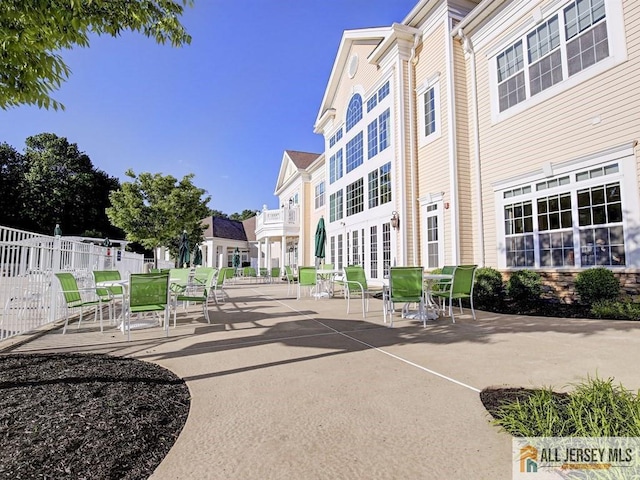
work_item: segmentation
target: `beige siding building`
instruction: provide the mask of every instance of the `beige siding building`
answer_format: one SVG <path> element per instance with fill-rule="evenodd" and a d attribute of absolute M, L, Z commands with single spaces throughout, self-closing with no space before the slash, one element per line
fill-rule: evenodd
<path fill-rule="evenodd" d="M 620 0 L 594 0 L 587 2 L 549 1 L 494 1 L 485 8 L 478 7 L 458 25 L 458 37 L 465 43 L 470 91 L 470 110 L 477 110 L 477 118 L 471 118 L 470 146 L 479 160 L 480 170 L 473 172 L 481 191 L 483 246 L 479 262 L 505 270 L 528 268 L 570 276 L 585 268 L 603 265 L 621 273 L 634 273 L 640 265 L 637 138 L 640 130 L 640 96 L 634 80 L 640 72 L 639 41 L 640 3 Z"/>
<path fill-rule="evenodd" d="M 428 269 L 462 263 L 490 266 L 506 272 L 528 267 L 554 279 L 566 280 L 585 268 L 605 265 L 633 284 L 640 264 L 640 200 L 637 138 L 640 131 L 640 94 L 635 80 L 640 72 L 640 3 L 629 0 L 497 0 L 491 1 L 420 0 L 401 23 L 387 27 L 347 30 L 343 35 L 313 130 L 325 137 L 324 159 L 308 172 L 304 201 L 300 230 L 305 241 L 299 245 L 301 261 L 311 265 L 312 229 L 323 214 L 328 231 L 327 261 L 341 268 L 350 264 L 363 264 L 371 280 L 382 279 L 392 265 L 421 265 Z M 324 181 L 325 207 L 315 202 L 317 185 Z M 291 195 L 283 185 L 280 195 Z"/>

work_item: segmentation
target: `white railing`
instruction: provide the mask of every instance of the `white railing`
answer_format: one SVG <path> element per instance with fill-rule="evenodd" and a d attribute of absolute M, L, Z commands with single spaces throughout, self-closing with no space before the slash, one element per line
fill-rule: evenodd
<path fill-rule="evenodd" d="M 36 234 L 0 226 L 0 340 L 33 330 L 62 318 L 64 311 L 58 282 L 54 279 L 54 273 L 65 271 L 73 272 L 80 286 L 88 286 L 93 284 L 93 270 L 119 270 L 123 277 L 131 273 L 143 272 L 144 260 L 143 255 L 75 240 Z"/>
<path fill-rule="evenodd" d="M 299 225 L 299 207 L 294 207 L 290 208 L 285 207 L 275 210 L 270 210 L 264 209 L 257 214 L 256 221 L 256 229 L 266 226 L 280 225 L 284 227 L 288 226 L 292 226 L 294 227 Z"/>

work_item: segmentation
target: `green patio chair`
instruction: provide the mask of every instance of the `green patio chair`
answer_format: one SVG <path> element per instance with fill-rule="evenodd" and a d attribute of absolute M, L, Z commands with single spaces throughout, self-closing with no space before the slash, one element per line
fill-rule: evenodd
<path fill-rule="evenodd" d="M 368 288 L 366 276 L 363 266 L 349 266 L 344 268 L 344 279 L 342 280 L 344 287 L 344 292 L 347 302 L 347 314 L 349 314 L 350 300 L 352 296 L 360 296 L 362 300 L 362 304 L 363 318 L 366 318 L 366 313 L 368 310 L 368 302 L 371 294 Z"/>
<path fill-rule="evenodd" d="M 225 298 L 227 295 L 224 289 L 225 284 L 228 278 L 233 278 L 235 268 L 231 267 L 222 267 L 217 271 L 208 294 L 213 297 L 216 304 L 225 300 Z"/>
<path fill-rule="evenodd" d="M 433 299 L 433 292 L 450 292 L 451 287 L 453 278 L 449 279 L 443 279 L 435 281 L 428 285 L 425 286 Z M 456 266 L 446 265 L 440 269 L 433 272 L 436 273 L 444 274 L 453 276 Z M 440 305 L 440 310 L 444 311 L 446 307 L 446 301 L 442 299 L 447 295 L 439 295 Z"/>
<path fill-rule="evenodd" d="M 285 280 L 287 281 L 288 285 L 288 291 L 287 295 L 290 295 L 290 291 L 292 287 L 292 286 L 298 282 L 298 277 L 294 275 L 292 267 L 290 265 L 286 265 L 285 268 Z"/>
<path fill-rule="evenodd" d="M 476 265 L 461 265 L 455 267 L 451 286 L 449 291 L 437 292 L 432 292 L 431 295 L 448 302 L 449 308 L 449 314 L 454 324 L 455 320 L 452 304 L 454 300 L 458 300 L 461 314 L 462 312 L 462 299 L 469 299 L 472 313 L 472 317 L 475 321 L 475 312 L 473 304 L 473 288 L 475 279 Z"/>
<path fill-rule="evenodd" d="M 404 317 L 408 312 L 408 308 L 410 304 L 417 304 L 419 315 L 423 322 L 423 327 L 426 327 L 426 312 L 424 298 L 423 271 L 423 267 L 391 267 L 389 271 L 389 286 L 388 290 L 384 296 L 384 303 L 383 309 L 385 324 L 387 321 L 387 314 L 390 318 L 390 327 L 393 327 L 393 317 L 396 304 L 403 303 L 404 305 L 401 311 L 401 316 Z"/>
<path fill-rule="evenodd" d="M 121 281 L 121 273 L 117 270 L 101 270 L 103 271 L 95 270 L 93 273 L 97 293 L 103 300 L 110 299 L 108 303 L 111 319 L 115 318 L 115 311 L 111 311 L 113 305 L 113 310 L 115 310 L 115 300 L 118 299 L 122 302 L 124 301 L 125 292 L 123 286 L 117 286 L 101 287 L 97 284 L 104 282 Z"/>
<path fill-rule="evenodd" d="M 255 282 L 256 280 L 257 282 L 257 273 L 255 268 L 251 267 L 244 267 L 243 270 L 243 277 L 249 279 L 250 279 Z"/>
<path fill-rule="evenodd" d="M 105 303 L 112 301 L 112 298 L 108 291 L 105 291 L 105 297 L 101 296 L 94 287 L 79 288 L 75 277 L 71 273 L 65 272 L 61 272 L 55 274 L 59 281 L 65 304 L 65 321 L 62 334 L 65 334 L 68 325 L 70 309 L 79 308 L 80 312 L 78 324 L 78 329 L 83 319 L 84 307 L 95 307 L 94 320 L 97 321 L 98 314 L 100 319 L 100 331 L 103 332 L 103 319 L 102 308 Z"/>
<path fill-rule="evenodd" d="M 202 303 L 203 307 L 203 313 L 205 318 L 210 325 L 210 322 L 208 307 L 209 291 L 214 280 L 215 270 L 210 268 L 204 283 L 200 284 L 193 283 L 185 289 L 186 290 L 175 295 L 174 312 L 174 329 L 176 325 L 177 307 L 177 302 L 182 302 L 186 304 L 191 303 Z"/>
<path fill-rule="evenodd" d="M 278 267 L 272 267 L 270 273 L 270 281 L 272 282 L 275 280 L 280 278 L 280 268 Z"/>
<path fill-rule="evenodd" d="M 196 267 L 194 274 L 192 279 L 194 284 L 199 285 L 197 284 L 209 286 L 210 288 L 211 282 L 209 274 L 213 270 L 215 274 L 215 269 L 211 267 Z"/>
<path fill-rule="evenodd" d="M 174 268 L 169 270 L 169 275 L 170 287 L 171 292 L 176 294 L 185 291 L 190 282 L 191 274 L 191 268 Z"/>
<path fill-rule="evenodd" d="M 152 313 L 155 315 L 162 311 L 164 317 L 163 322 L 166 337 L 169 333 L 169 310 L 170 304 L 169 273 L 160 273 L 158 274 L 131 274 L 130 277 L 127 314 L 125 316 L 125 325 L 123 325 L 127 333 L 127 339 L 130 340 L 130 335 L 131 315 L 143 313 Z"/>
<path fill-rule="evenodd" d="M 298 271 L 297 294 L 297 299 L 301 299 L 302 288 L 307 288 L 310 295 L 313 295 L 316 289 L 317 285 L 317 272 L 315 267 L 299 267 Z M 315 296 L 316 301 L 318 296 Z"/>

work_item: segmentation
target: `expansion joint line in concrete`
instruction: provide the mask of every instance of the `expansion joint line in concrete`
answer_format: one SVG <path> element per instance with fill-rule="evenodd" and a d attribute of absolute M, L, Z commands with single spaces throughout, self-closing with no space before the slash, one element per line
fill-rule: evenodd
<path fill-rule="evenodd" d="M 292 307 L 292 306 L 275 298 L 270 299 L 277 302 L 300 315 L 316 322 L 335 333 L 367 347 L 418 369 L 475 392 L 479 393 L 481 390 L 438 372 L 420 365 L 380 348 L 358 339 L 343 332 L 341 332 L 317 319 Z"/>

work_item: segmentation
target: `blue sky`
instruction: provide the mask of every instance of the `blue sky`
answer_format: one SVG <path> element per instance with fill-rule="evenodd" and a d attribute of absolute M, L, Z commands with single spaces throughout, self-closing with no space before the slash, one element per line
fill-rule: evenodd
<path fill-rule="evenodd" d="M 145 172 L 170 174 L 179 179 L 189 173 L 195 173 L 194 184 L 206 190 L 211 197 L 210 207 L 228 214 L 248 209 L 277 208 L 277 198 L 273 195 L 284 149 L 322 153 L 323 137 L 312 132 L 343 30 L 391 25 L 404 19 L 418 0 L 196 0 L 195 6 L 186 10 L 182 21 L 193 38 L 191 45 L 181 48 L 159 45 L 144 36 L 125 33 L 120 38 L 94 37 L 89 48 L 61 52 L 72 71 L 70 78 L 51 96 L 65 105 L 66 111 L 50 111 L 24 106 L 0 112 L 0 140 L 23 152 L 26 137 L 44 132 L 54 133 L 74 143 L 91 158 L 95 167 L 125 181 L 124 172 L 130 167 L 137 173 Z"/>

